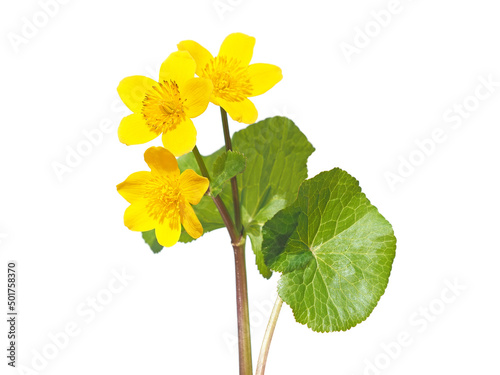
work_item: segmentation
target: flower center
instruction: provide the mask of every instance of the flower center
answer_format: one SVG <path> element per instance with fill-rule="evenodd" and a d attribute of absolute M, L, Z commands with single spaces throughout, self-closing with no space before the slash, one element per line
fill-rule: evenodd
<path fill-rule="evenodd" d="M 167 220 L 167 222 L 176 223 L 180 213 L 180 208 L 179 208 L 181 197 L 182 199 L 180 188 L 179 177 L 165 176 L 154 176 L 149 182 L 146 189 L 145 197 L 148 202 L 146 206 L 148 210 L 149 215 L 158 221 L 160 224 Z"/>
<path fill-rule="evenodd" d="M 231 58 L 227 58 L 223 56 L 218 56 L 207 64 L 203 70 L 205 76 L 211 79 L 214 86 L 213 95 L 222 99 L 233 102 L 239 102 L 251 95 L 252 89 L 247 69 L 247 67 L 241 67 L 238 60 Z"/>
<path fill-rule="evenodd" d="M 142 113 L 146 122 L 150 129 L 158 134 L 175 129 L 177 125 L 184 121 L 186 117 L 183 103 L 186 101 L 181 98 L 178 86 L 174 81 L 163 81 L 154 86 L 146 92 L 146 95 L 143 101 Z"/>

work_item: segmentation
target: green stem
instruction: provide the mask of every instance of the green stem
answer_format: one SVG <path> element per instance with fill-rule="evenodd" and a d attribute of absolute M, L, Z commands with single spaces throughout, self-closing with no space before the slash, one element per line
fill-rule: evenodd
<path fill-rule="evenodd" d="M 272 311 L 264 337 L 259 356 L 255 375 L 264 375 L 265 369 L 266 364 L 271 342 L 276 325 L 279 315 L 282 306 L 283 300 L 278 296 Z"/>
<path fill-rule="evenodd" d="M 231 184 L 233 200 L 235 219 L 236 230 L 240 233 L 242 233 L 241 213 L 239 201 L 239 193 L 237 181 L 236 176 L 231 179 Z M 226 151 L 232 150 L 232 143 L 229 128 L 227 112 L 221 107 L 220 107 L 225 143 L 226 147 Z"/>
<path fill-rule="evenodd" d="M 194 155 L 201 172 L 202 175 L 210 180 L 210 176 L 203 159 L 197 147 L 196 145 L 192 151 Z"/>
<path fill-rule="evenodd" d="M 230 134 L 229 129 L 227 112 L 221 107 L 220 107 L 222 123 L 223 123 L 223 128 L 226 150 L 232 150 L 232 143 Z"/>
<path fill-rule="evenodd" d="M 235 229 L 235 227 L 231 217 L 225 205 L 220 196 L 211 196 L 218 210 L 229 233 L 233 246 L 240 241 L 240 239 Z M 196 145 L 192 151 L 202 174 L 202 175 L 210 180 L 210 176 L 208 170 L 202 157 Z M 210 191 L 210 188 L 207 193 L 207 195 Z"/>
<path fill-rule="evenodd" d="M 220 196 L 211 196 L 221 216 L 230 236 L 234 252 L 235 260 L 236 286 L 237 308 L 238 331 L 239 353 L 239 361 L 240 375 L 252 375 L 252 368 L 250 328 L 247 281 L 245 259 L 245 239 L 241 234 L 241 232 L 237 231 L 232 219 L 225 205 Z M 193 152 L 201 172 L 204 177 L 210 179 L 209 174 L 203 159 L 196 146 L 194 147 Z"/>

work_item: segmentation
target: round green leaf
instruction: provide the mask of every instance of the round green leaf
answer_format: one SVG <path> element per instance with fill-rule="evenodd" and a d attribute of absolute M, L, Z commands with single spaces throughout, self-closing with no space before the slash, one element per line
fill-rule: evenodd
<path fill-rule="evenodd" d="M 297 201 L 277 214 L 263 226 L 263 241 L 262 250 L 265 262 L 270 269 L 282 273 L 278 286 L 278 294 L 292 309 L 297 321 L 318 332 L 344 331 L 365 320 L 373 310 L 386 289 L 395 253 L 396 241 L 391 224 L 382 216 L 361 191 L 358 181 L 343 170 L 336 168 L 304 182 L 300 188 Z"/>

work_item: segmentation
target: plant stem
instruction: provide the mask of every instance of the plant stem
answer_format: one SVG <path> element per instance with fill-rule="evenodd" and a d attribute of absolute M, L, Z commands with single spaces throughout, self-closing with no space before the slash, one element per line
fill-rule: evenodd
<path fill-rule="evenodd" d="M 230 236 L 233 247 L 241 240 L 236 232 L 236 231 L 231 217 L 225 205 L 220 196 L 215 196 L 217 197 L 212 196 L 212 199 L 218 210 L 221 216 Z"/>
<path fill-rule="evenodd" d="M 241 234 L 242 232 L 241 214 L 239 200 L 239 193 L 237 181 L 236 177 L 231 178 L 231 182 L 235 219 L 236 230 Z M 225 143 L 226 147 L 226 151 L 232 150 L 232 144 L 229 129 L 227 112 L 221 107 L 220 107 Z"/>
<path fill-rule="evenodd" d="M 276 325 L 282 305 L 283 301 L 278 295 L 270 317 L 263 340 L 257 364 L 257 367 L 255 375 L 264 375 L 267 359 L 271 342 Z"/>
<path fill-rule="evenodd" d="M 201 172 L 202 175 L 210 180 L 210 176 L 202 157 L 197 147 L 196 145 L 192 151 L 194 155 Z"/>
<path fill-rule="evenodd" d="M 232 143 L 229 130 L 228 119 L 227 112 L 221 107 L 220 107 L 222 123 L 223 123 L 223 128 L 226 150 L 232 150 Z"/>
<path fill-rule="evenodd" d="M 252 367 L 250 329 L 248 298 L 247 281 L 245 259 L 245 238 L 236 229 L 232 219 L 225 205 L 220 196 L 211 197 L 218 210 L 229 233 L 234 252 L 235 262 L 236 284 L 237 309 L 238 329 L 239 355 L 239 361 L 240 375 L 252 375 Z M 196 146 L 193 151 L 201 172 L 204 177 L 209 178 L 209 174 L 203 159 Z"/>
<path fill-rule="evenodd" d="M 233 244 L 235 263 L 236 284 L 237 304 L 238 335 L 239 353 L 239 363 L 240 375 L 252 375 L 252 361 L 251 344 L 250 329 L 249 310 L 247 284 L 245 257 L 245 240 L 242 236 L 239 244 Z"/>

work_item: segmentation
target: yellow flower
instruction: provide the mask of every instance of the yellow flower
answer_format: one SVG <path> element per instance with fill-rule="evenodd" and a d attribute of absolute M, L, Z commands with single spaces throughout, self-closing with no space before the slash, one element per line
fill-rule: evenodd
<path fill-rule="evenodd" d="M 189 235 L 194 238 L 200 237 L 203 233 L 203 228 L 191 205 L 197 205 L 209 187 L 208 179 L 200 176 L 192 170 L 188 169 L 181 174 L 175 156 L 163 147 L 150 147 L 143 155 L 152 172 L 144 171 L 133 173 L 123 182 L 116 187 L 118 191 L 131 205 L 125 210 L 124 223 L 129 229 L 135 231 L 147 231 L 155 229 L 158 242 L 168 248 L 178 242 L 181 232 L 181 224 Z"/>
<path fill-rule="evenodd" d="M 196 74 L 200 77 L 209 78 L 213 84 L 213 91 L 209 101 L 224 108 L 233 120 L 249 124 L 254 123 L 257 119 L 258 114 L 254 104 L 247 98 L 263 94 L 271 88 L 282 79 L 282 72 L 280 68 L 274 65 L 259 63 L 249 65 L 253 52 L 255 38 L 239 33 L 233 33 L 226 37 L 220 48 L 218 56 L 214 58 L 209 51 L 196 42 L 189 40 L 178 43 L 178 50 L 188 51 L 197 62 Z"/>
<path fill-rule="evenodd" d="M 159 82 L 143 76 L 131 76 L 122 80 L 117 89 L 122 100 L 134 113 L 122 119 L 118 131 L 118 135 L 121 142 L 130 145 L 146 143 L 163 133 L 162 140 L 164 147 L 171 151 L 176 157 L 189 152 L 193 149 L 196 143 L 196 129 L 191 119 L 201 115 L 207 108 L 213 86 L 210 80 L 201 78 L 194 78 L 196 63 L 189 53 L 180 51 L 172 53 L 161 65 Z"/>

